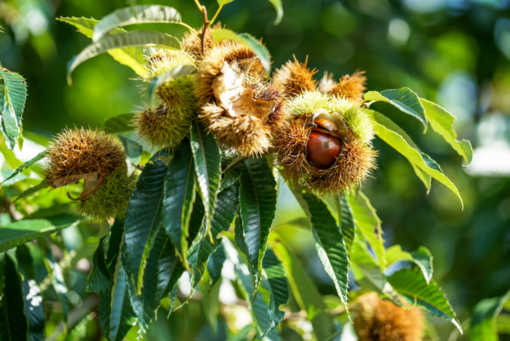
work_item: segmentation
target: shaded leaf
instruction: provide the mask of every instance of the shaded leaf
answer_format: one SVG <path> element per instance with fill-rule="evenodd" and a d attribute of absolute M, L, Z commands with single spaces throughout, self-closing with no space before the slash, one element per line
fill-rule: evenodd
<path fill-rule="evenodd" d="M 365 93 L 364 97 L 365 101 L 383 101 L 391 104 L 403 112 L 408 114 L 418 119 L 424 126 L 424 131 L 427 131 L 427 118 L 423 107 L 417 94 L 406 86 L 405 88 L 393 89 L 385 90 L 380 92 L 372 91 Z"/>
<path fill-rule="evenodd" d="M 116 35 L 105 36 L 98 41 L 90 45 L 72 59 L 68 66 L 68 82 L 71 83 L 71 75 L 73 71 L 77 66 L 85 61 L 105 52 L 109 50 L 137 46 L 157 47 L 169 49 L 180 50 L 180 43 L 176 38 L 166 34 L 154 31 L 148 31 L 138 30 L 133 32 L 114 34 Z"/>
<path fill-rule="evenodd" d="M 499 341 L 498 330 L 496 324 L 496 320 L 500 312 L 502 311 L 504 303 L 510 300 L 510 290 L 504 296 L 492 298 L 484 299 L 477 303 L 473 310 L 469 333 L 470 340 L 475 341 Z"/>
<path fill-rule="evenodd" d="M 25 170 L 32 165 L 46 156 L 48 152 L 47 149 L 39 154 L 16 169 L 8 176 L 2 181 L 5 182 L 9 180 Z"/>
<path fill-rule="evenodd" d="M 237 34 L 233 31 L 228 29 L 216 29 L 212 32 L 215 43 L 224 40 L 232 40 L 244 45 L 250 48 L 257 56 L 267 72 L 270 72 L 271 57 L 269 52 L 265 46 L 264 46 L 252 36 L 246 33 Z"/>
<path fill-rule="evenodd" d="M 164 180 L 167 173 L 167 165 L 162 161 L 168 157 L 168 151 L 160 151 L 154 155 L 146 165 L 141 173 L 135 188 L 130 198 L 125 220 L 125 270 L 129 280 L 133 281 L 137 291 L 137 295 L 141 294 L 146 263 L 154 239 L 162 223 L 161 211 L 163 198 Z"/>
<path fill-rule="evenodd" d="M 99 292 L 110 289 L 110 275 L 106 266 L 105 253 L 103 245 L 104 237 L 99 241 L 99 244 L 92 258 L 92 268 L 87 278 L 86 290 L 90 292 Z"/>
<path fill-rule="evenodd" d="M 399 260 L 403 260 L 410 261 L 414 263 L 419 267 L 423 274 L 428 284 L 432 278 L 433 272 L 433 267 L 432 263 L 433 259 L 432 255 L 428 249 L 422 246 L 421 246 L 416 250 L 410 253 L 406 252 L 401 249 L 400 245 L 395 245 L 386 250 L 386 259 L 389 265 Z"/>
<path fill-rule="evenodd" d="M 454 116 L 438 105 L 432 102 L 422 98 L 420 100 L 425 110 L 425 113 L 433 129 L 443 137 L 447 143 L 449 143 L 458 154 L 463 157 L 465 163 L 464 166 L 467 166 L 472 161 L 473 155 L 472 147 L 470 141 L 467 140 L 457 141 L 457 135 L 453 127 L 453 124 L 456 119 Z"/>
<path fill-rule="evenodd" d="M 449 302 L 437 283 L 432 279 L 428 285 L 425 278 L 420 270 L 409 269 L 405 269 L 396 272 L 387 278 L 389 282 L 410 305 L 416 304 L 432 315 L 446 319 L 452 322 L 459 330 L 462 334 L 462 329 Z"/>
<path fill-rule="evenodd" d="M 396 125 L 393 122 L 383 115 L 377 112 L 371 111 L 375 120 L 374 125 L 374 129 L 377 135 L 384 141 L 400 153 L 406 157 L 409 161 L 413 163 L 423 171 L 443 184 L 456 194 L 460 201 L 463 209 L 463 202 L 459 192 L 453 183 L 443 173 L 439 165 L 427 155 L 414 148 L 408 142 L 404 137 L 393 130 L 389 127 Z"/>
<path fill-rule="evenodd" d="M 118 135 L 119 140 L 120 140 L 129 159 L 135 165 L 139 163 L 140 161 L 143 150 L 142 146 L 136 142 L 121 135 Z"/>
<path fill-rule="evenodd" d="M 14 222 L 0 227 L 0 252 L 4 251 L 38 238 L 55 233 L 55 232 L 78 224 L 77 218 L 72 216 L 64 215 L 66 216 L 59 216 L 46 219 L 27 219 Z"/>
<path fill-rule="evenodd" d="M 201 195 L 205 208 L 207 223 L 207 228 L 209 228 L 211 220 L 213 216 L 216 203 L 217 194 L 220 184 L 220 179 L 221 173 L 220 169 L 221 159 L 219 147 L 212 133 L 207 133 L 205 127 L 201 122 L 194 120 L 191 126 L 191 147 L 193 154 L 196 174 Z"/>
<path fill-rule="evenodd" d="M 187 237 L 189 233 L 188 228 L 191 212 L 195 198 L 195 171 L 192 153 L 189 139 L 185 138 L 180 143 L 175 150 L 174 156 L 170 161 L 168 167 L 164 185 L 163 214 L 163 224 L 175 247 L 178 254 L 183 261 L 185 267 L 188 268 L 187 254 L 188 248 Z"/>
<path fill-rule="evenodd" d="M 110 236 L 108 246 L 108 250 L 106 254 L 106 260 L 105 262 L 110 278 L 113 278 L 115 271 L 115 267 L 117 263 L 118 257 L 120 253 L 120 248 L 123 243 L 125 221 L 122 219 L 115 219 L 114 223 L 110 229 Z"/>
<path fill-rule="evenodd" d="M 240 216 L 242 220 L 243 236 L 249 262 L 256 292 L 261 280 L 262 264 L 262 260 L 267 247 L 267 242 L 271 226 L 275 215 L 277 199 L 276 184 L 273 174 L 265 159 L 250 159 L 245 160 L 240 180 L 239 200 L 240 210 Z"/>
<path fill-rule="evenodd" d="M 221 191 L 226 188 L 233 185 L 234 184 L 238 181 L 241 175 L 243 167 L 243 162 L 238 162 L 242 160 L 240 160 L 232 164 L 232 162 L 222 174 L 220 190 Z"/>
<path fill-rule="evenodd" d="M 209 273 L 211 281 L 211 287 L 221 278 L 221 274 L 225 260 L 224 246 L 220 243 L 218 247 L 210 256 L 207 265 L 207 272 Z"/>
<path fill-rule="evenodd" d="M 119 133 L 126 132 L 134 130 L 134 126 L 131 124 L 134 118 L 134 114 L 130 113 L 122 114 L 107 119 L 103 126 L 103 130 L 108 133 Z"/>
<path fill-rule="evenodd" d="M 202 302 L 203 312 L 214 334 L 216 334 L 217 329 L 217 325 L 218 315 L 220 303 L 219 298 L 219 294 L 221 283 L 221 281 L 210 283 L 206 272 L 206 275 L 202 284 L 202 292 L 204 295 Z M 223 259 L 225 259 L 224 250 L 222 249 L 217 249 L 223 253 Z"/>

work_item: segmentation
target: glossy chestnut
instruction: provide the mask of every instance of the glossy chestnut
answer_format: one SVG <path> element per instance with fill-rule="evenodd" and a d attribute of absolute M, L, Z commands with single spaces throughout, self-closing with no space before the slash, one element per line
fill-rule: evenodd
<path fill-rule="evenodd" d="M 331 167 L 334 163 L 341 150 L 341 141 L 335 137 L 320 132 L 312 131 L 309 137 L 307 148 L 307 160 L 310 165 L 320 170 L 325 170 Z"/>

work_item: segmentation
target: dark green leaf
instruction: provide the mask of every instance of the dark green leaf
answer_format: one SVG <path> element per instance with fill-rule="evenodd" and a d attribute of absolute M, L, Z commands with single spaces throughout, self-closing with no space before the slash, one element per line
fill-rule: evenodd
<path fill-rule="evenodd" d="M 269 52 L 265 46 L 264 46 L 252 36 L 246 33 L 237 34 L 233 31 L 228 29 L 216 29 L 212 32 L 215 43 L 224 40 L 232 40 L 244 45 L 251 49 L 257 56 L 267 72 L 271 71 L 270 70 L 271 64 L 271 57 Z"/>
<path fill-rule="evenodd" d="M 423 99 L 419 99 L 425 110 L 425 112 L 433 129 L 443 137 L 447 143 L 449 143 L 458 154 L 463 157 L 465 163 L 464 166 L 468 166 L 473 157 L 473 150 L 470 141 L 467 140 L 457 141 L 457 135 L 453 127 L 453 124 L 456 118 L 440 106 L 430 101 Z"/>
<path fill-rule="evenodd" d="M 0 277 L 2 277 L 3 286 L 2 295 L 0 302 L 0 340 L 18 341 L 28 340 L 27 336 L 28 330 L 28 321 L 24 311 L 24 297 L 22 289 L 22 280 L 16 265 L 9 254 L 6 253 L 3 258 L 3 262 L 0 257 Z"/>
<path fill-rule="evenodd" d="M 18 174 L 22 172 L 30 166 L 42 159 L 48 154 L 47 150 L 45 150 L 30 160 L 19 167 L 15 170 L 7 177 L 2 181 L 5 182 L 14 177 Z"/>
<path fill-rule="evenodd" d="M 130 113 L 122 114 L 107 119 L 103 126 L 103 130 L 108 133 L 119 133 L 126 132 L 134 130 L 134 126 L 131 124 L 134 118 L 134 114 Z"/>
<path fill-rule="evenodd" d="M 408 114 L 418 119 L 424 126 L 425 132 L 427 128 L 427 118 L 423 107 L 417 94 L 408 88 L 400 88 L 398 89 L 393 89 L 385 90 L 380 92 L 372 91 L 365 93 L 364 98 L 367 101 L 383 101 L 391 104 L 403 112 Z"/>
<path fill-rule="evenodd" d="M 277 198 L 276 183 L 272 172 L 265 159 L 249 159 L 244 162 L 243 169 L 240 180 L 239 202 L 240 206 L 240 215 L 242 219 L 243 233 L 243 237 L 247 250 L 247 255 L 254 281 L 255 293 L 260 283 L 262 268 L 262 260 L 267 247 L 267 242 L 270 230 L 275 214 Z"/>
<path fill-rule="evenodd" d="M 425 278 L 420 270 L 410 269 L 405 269 L 396 272 L 387 278 L 390 283 L 410 305 L 416 304 L 432 315 L 450 320 L 462 333 L 462 329 L 449 302 L 440 288 L 437 283 L 432 279 L 428 285 Z"/>
<path fill-rule="evenodd" d="M 308 209 L 311 215 L 312 230 L 318 255 L 326 271 L 333 281 L 338 294 L 347 309 L 347 302 L 348 298 L 347 294 L 349 265 L 349 259 L 343 235 L 335 220 L 324 203 L 311 194 L 307 193 L 302 195 L 308 205 Z"/>
<path fill-rule="evenodd" d="M 277 17 L 275 21 L 274 20 L 274 25 L 278 25 L 281 21 L 283 17 L 284 11 L 283 12 L 282 0 L 269 0 L 273 5 L 274 6 L 277 13 Z"/>
<path fill-rule="evenodd" d="M 94 28 L 93 37 L 93 41 L 96 42 L 113 29 L 129 25 L 151 23 L 181 23 L 181 16 L 174 8 L 166 6 L 156 5 L 137 5 L 119 9 L 101 19 Z"/>
<path fill-rule="evenodd" d="M 180 43 L 176 38 L 166 34 L 154 31 L 148 31 L 139 30 L 131 32 L 115 34 L 115 35 L 106 36 L 85 48 L 81 53 L 72 59 L 68 66 L 68 82 L 71 83 L 71 75 L 73 71 L 77 66 L 85 61 L 110 50 L 138 46 L 156 47 L 169 49 L 180 50 Z"/>
<path fill-rule="evenodd" d="M 129 159 L 135 165 L 139 163 L 142 155 L 143 147 L 139 144 L 136 142 L 121 135 L 118 135 L 119 140 L 120 140 Z"/>
<path fill-rule="evenodd" d="M 347 252 L 350 258 L 352 248 L 354 237 L 355 228 L 352 210 L 346 196 L 344 195 L 340 195 L 341 211 L 341 230 L 344 237 L 344 240 L 346 247 Z"/>
<path fill-rule="evenodd" d="M 110 278 L 113 278 L 115 272 L 115 268 L 120 251 L 121 244 L 123 243 L 124 229 L 125 221 L 122 219 L 116 219 L 110 230 L 110 237 L 108 245 L 108 250 L 106 256 L 106 265 Z"/>
<path fill-rule="evenodd" d="M 239 179 L 241 175 L 243 167 L 243 162 L 238 162 L 242 160 L 240 160 L 234 164 L 230 164 L 226 170 L 222 174 L 220 190 L 221 191 L 230 186 L 231 186 L 236 183 Z"/>
<path fill-rule="evenodd" d="M 99 292 L 110 289 L 110 275 L 106 266 L 105 253 L 103 245 L 103 241 L 105 237 L 103 237 L 99 242 L 99 244 L 92 258 L 92 268 L 87 278 L 87 284 L 86 289 L 90 292 Z"/>
<path fill-rule="evenodd" d="M 161 85 L 174 79 L 178 78 L 183 77 L 197 73 L 197 68 L 193 65 L 179 65 L 168 72 L 159 76 L 155 77 L 149 84 L 148 89 L 148 96 L 150 103 L 153 103 L 157 91 Z"/>
<path fill-rule="evenodd" d="M 27 219 L 14 222 L 4 226 L 0 226 L 0 252 L 25 243 L 38 238 L 55 233 L 55 232 L 78 224 L 76 217 L 66 215 L 64 216 L 59 216 L 46 219 Z"/>
<path fill-rule="evenodd" d="M 174 156 L 170 161 L 165 179 L 164 188 L 163 211 L 163 224 L 175 247 L 178 254 L 183 261 L 185 267 L 188 268 L 187 254 L 188 248 L 187 237 L 189 233 L 188 229 L 193 203 L 195 199 L 195 171 L 190 143 L 189 139 L 185 138 L 181 142 L 176 148 Z"/>
<path fill-rule="evenodd" d="M 268 311 L 270 319 L 270 323 L 267 330 L 264 333 L 264 335 L 270 332 L 282 321 L 286 312 L 279 309 L 280 305 L 288 303 L 290 295 L 290 291 L 289 284 L 286 278 L 284 268 L 282 264 L 278 259 L 270 248 L 268 248 L 263 260 L 263 268 L 267 277 L 263 279 L 262 284 L 264 288 L 270 292 L 269 309 Z"/>
<path fill-rule="evenodd" d="M 214 282 L 220 274 L 223 262 L 221 260 L 222 252 L 216 251 L 221 244 L 221 239 L 217 237 L 219 233 L 228 231 L 234 219 L 238 203 L 238 186 L 232 186 L 227 188 L 218 194 L 217 205 L 211 224 L 211 233 L 214 243 L 212 243 L 209 235 L 202 236 L 191 248 L 189 254 L 189 260 L 192 267 L 192 287 L 196 286 L 204 274 L 207 266 L 209 270 L 208 259 L 211 263 L 211 258 L 215 262 L 209 272 Z M 219 273 L 217 273 L 218 270 L 214 271 L 216 266 L 219 267 Z"/>
<path fill-rule="evenodd" d="M 168 156 L 168 151 L 161 151 L 154 155 L 144 168 L 138 180 L 136 187 L 131 196 L 126 214 L 125 225 L 125 270 L 129 280 L 133 281 L 137 291 L 137 295 L 141 294 L 146 263 L 147 258 L 155 237 L 162 223 L 162 219 L 161 215 L 163 198 L 164 180 L 167 173 L 167 166 L 164 161 Z"/>
<path fill-rule="evenodd" d="M 219 147 L 212 133 L 207 133 L 206 129 L 202 123 L 196 120 L 192 122 L 191 131 L 191 147 L 194 159 L 195 169 L 202 198 L 204 203 L 207 221 L 207 228 L 209 228 L 211 220 L 213 216 L 216 203 L 216 198 L 220 183 L 220 179 L 221 173 L 220 169 L 221 159 Z"/>
<path fill-rule="evenodd" d="M 222 244 L 219 244 L 218 248 L 210 255 L 209 260 L 207 264 L 207 272 L 209 273 L 211 281 L 211 285 L 213 285 L 221 278 L 221 274 L 225 260 L 224 248 Z"/>
<path fill-rule="evenodd" d="M 202 292 L 204 296 L 203 301 L 202 299 L 203 312 L 207 320 L 211 327 L 213 334 L 216 334 L 217 328 L 217 324 L 219 308 L 220 304 L 219 299 L 219 294 L 221 283 L 220 281 L 213 283 L 209 283 L 209 278 L 205 277 L 203 283 L 202 287 Z M 221 249 L 218 249 L 218 251 L 225 252 Z M 223 253 L 223 259 L 225 259 L 225 255 Z"/>
<path fill-rule="evenodd" d="M 318 340 L 325 340 L 335 332 L 335 325 L 332 317 L 327 311 L 321 294 L 312 280 L 309 276 L 297 257 L 290 249 L 285 246 L 277 234 L 273 232 L 270 239 L 270 244 L 272 249 L 278 258 L 282 263 L 294 298 L 301 309 L 307 312 L 308 318 L 312 324 L 314 333 Z"/>

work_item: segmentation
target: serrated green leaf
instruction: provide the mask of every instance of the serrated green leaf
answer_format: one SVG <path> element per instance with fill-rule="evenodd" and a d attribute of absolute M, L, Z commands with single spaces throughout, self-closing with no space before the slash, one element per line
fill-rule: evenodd
<path fill-rule="evenodd" d="M 223 171 L 221 181 L 220 191 L 224 190 L 226 188 L 235 184 L 239 179 L 241 175 L 243 167 L 243 162 L 238 162 L 242 160 L 240 160 L 234 164 L 231 163 L 225 171 Z"/>
<path fill-rule="evenodd" d="M 117 263 L 118 257 L 120 253 L 120 248 L 123 243 L 125 221 L 122 219 L 115 219 L 114 223 L 110 229 L 110 236 L 108 244 L 108 249 L 106 255 L 106 260 L 105 262 L 110 278 L 113 278 L 115 271 L 115 267 Z"/>
<path fill-rule="evenodd" d="M 147 71 L 143 65 L 144 61 L 143 51 L 143 47 L 137 46 L 135 47 L 129 47 L 118 49 L 113 49 L 107 51 L 113 58 L 121 64 L 129 67 L 142 77 L 146 75 Z M 94 19 L 70 17 L 62 17 L 56 19 L 74 26 L 79 29 L 77 30 L 89 38 L 92 38 L 93 34 L 93 30 L 98 21 L 99 20 Z M 119 28 L 110 32 L 111 34 L 126 33 L 125 29 Z"/>
<path fill-rule="evenodd" d="M 139 164 L 143 150 L 142 146 L 136 142 L 121 135 L 117 135 L 122 144 L 127 155 L 129 160 L 134 164 Z"/>
<path fill-rule="evenodd" d="M 432 279 L 428 285 L 425 278 L 420 270 L 412 269 L 404 269 L 396 272 L 387 278 L 389 282 L 410 305 L 416 304 L 432 315 L 446 319 L 452 322 L 459 330 L 462 334 L 462 329 L 449 302 L 437 283 Z"/>
<path fill-rule="evenodd" d="M 419 98 L 415 92 L 408 88 L 401 88 L 397 89 L 390 89 L 379 92 L 375 91 L 370 91 L 364 94 L 365 101 L 383 101 L 391 104 L 403 112 L 408 114 L 418 119 L 424 126 L 424 133 L 427 129 L 427 116 L 425 115 L 425 111 L 421 103 Z"/>
<path fill-rule="evenodd" d="M 134 130 L 134 126 L 131 124 L 134 118 L 134 114 L 130 113 L 122 114 L 107 119 L 102 128 L 105 132 L 110 133 L 119 133 L 126 132 Z"/>
<path fill-rule="evenodd" d="M 107 268 L 105 257 L 105 251 L 103 245 L 103 241 L 105 237 L 103 237 L 99 242 L 99 244 L 92 258 L 92 268 L 87 278 L 86 290 L 90 292 L 99 292 L 110 289 L 110 275 Z"/>
<path fill-rule="evenodd" d="M 269 52 L 265 46 L 264 46 L 252 36 L 246 33 L 237 34 L 233 31 L 228 29 L 215 29 L 212 33 L 215 44 L 223 40 L 230 40 L 235 41 L 246 46 L 252 50 L 259 59 L 262 64 L 267 72 L 271 71 L 270 70 L 271 64 L 271 57 Z"/>
<path fill-rule="evenodd" d="M 377 215 L 376 211 L 371 204 L 369 199 L 361 191 L 357 191 L 357 195 L 349 197 L 349 202 L 352 210 L 356 225 L 363 236 L 367 240 L 377 257 L 377 260 L 380 266 L 381 271 L 385 270 L 386 262 L 384 243 L 382 235 L 381 221 Z"/>
<path fill-rule="evenodd" d="M 315 313 L 309 315 L 308 319 L 312 321 L 313 331 L 318 340 L 326 340 L 334 333 L 336 328 L 331 315 L 326 310 L 326 306 L 322 300 L 322 296 L 313 282 L 306 272 L 296 255 L 287 247 L 283 243 L 277 233 L 273 232 L 269 242 L 273 251 L 283 265 L 293 296 L 301 309 L 309 313 L 313 311 Z"/>
<path fill-rule="evenodd" d="M 0 302 L 0 340 L 7 340 L 18 341 L 28 340 L 27 336 L 28 330 L 28 321 L 24 312 L 24 297 L 22 289 L 22 280 L 15 263 L 9 254 L 5 253 L 2 262 L 0 258 L 0 277 L 2 277 L 3 286 L 2 295 Z"/>
<path fill-rule="evenodd" d="M 156 77 L 149 83 L 148 88 L 148 96 L 150 103 L 154 102 L 157 91 L 161 85 L 174 79 L 178 78 L 183 77 L 197 73 L 197 67 L 193 65 L 179 65 L 168 72 L 164 74 L 160 75 Z"/>
<path fill-rule="evenodd" d="M 390 265 L 394 262 L 399 260 L 403 260 L 410 261 L 414 263 L 419 267 L 423 274 L 428 284 L 432 278 L 433 272 L 433 267 L 432 263 L 433 259 L 432 255 L 428 249 L 422 246 L 421 246 L 416 250 L 410 253 L 406 252 L 402 250 L 400 245 L 395 245 L 386 250 L 386 259 L 388 264 Z"/>
<path fill-rule="evenodd" d="M 35 186 L 29 188 L 25 191 L 20 194 L 13 202 L 17 202 L 19 200 L 29 197 L 46 188 L 51 186 L 46 182 L 48 181 L 44 180 L 42 182 Z"/>
<path fill-rule="evenodd" d="M 7 225 L 0 226 L 0 252 L 4 251 L 38 238 L 55 233 L 55 232 L 72 226 L 76 226 L 78 222 L 76 217 L 65 215 L 67 216 L 59 216 L 46 219 L 28 219 L 17 221 Z"/>
<path fill-rule="evenodd" d="M 213 216 L 216 203 L 216 199 L 220 184 L 221 170 L 220 172 L 221 159 L 219 147 L 212 133 L 207 133 L 205 126 L 201 122 L 194 120 L 191 126 L 191 147 L 193 154 L 195 170 L 201 195 L 205 208 L 207 222 L 206 227 L 210 228 L 210 222 Z"/>
<path fill-rule="evenodd" d="M 453 127 L 453 124 L 456 119 L 454 116 L 438 105 L 425 99 L 421 98 L 420 100 L 425 110 L 425 113 L 433 129 L 443 137 L 447 143 L 449 143 L 458 154 L 463 157 L 465 163 L 464 166 L 467 166 L 472 161 L 473 155 L 472 147 L 470 141 L 467 140 L 457 141 L 457 135 Z"/>
<path fill-rule="evenodd" d="M 218 248 L 210 255 L 207 264 L 207 271 L 209 274 L 211 282 L 211 287 L 221 278 L 221 274 L 225 260 L 224 248 L 222 244 L 219 244 Z"/>
<path fill-rule="evenodd" d="M 10 175 L 3 180 L 3 182 L 5 182 L 9 180 L 25 170 L 32 165 L 46 156 L 48 152 L 49 151 L 45 150 L 30 160 L 26 162 L 13 171 Z"/>
<path fill-rule="evenodd" d="M 15 138 L 20 138 L 22 129 L 22 117 L 25 106 L 27 95 L 27 85 L 25 79 L 20 75 L 2 68 L 0 68 L 0 78 L 2 79 L 3 87 L 3 97 L 4 95 L 3 105 L 0 109 L 0 113 L 2 116 L 2 123 L 8 136 Z"/>
<path fill-rule="evenodd" d="M 354 239 L 355 227 L 352 209 L 351 208 L 346 196 L 344 195 L 339 195 L 341 206 L 341 229 L 346 247 L 347 252 L 350 258 L 352 250 L 353 241 Z"/>
<path fill-rule="evenodd" d="M 268 328 L 262 337 L 276 327 L 283 319 L 285 315 L 285 311 L 282 311 L 278 308 L 283 304 L 287 304 L 290 297 L 290 291 L 289 284 L 285 276 L 285 271 L 283 266 L 270 248 L 268 248 L 263 259 L 263 267 L 265 275 L 262 281 L 263 287 L 270 292 L 269 308 L 268 313 L 270 318 L 270 322 Z"/>
<path fill-rule="evenodd" d="M 19 271 L 23 276 L 23 285 L 24 311 L 28 321 L 28 339 L 31 341 L 40 341 L 44 340 L 45 334 L 45 318 L 43 304 L 42 305 L 43 298 L 35 277 L 34 263 L 30 251 L 26 245 L 19 245 L 16 250 L 16 258 L 18 262 Z"/>
<path fill-rule="evenodd" d="M 89 59 L 113 49 L 117 49 L 137 46 L 156 47 L 167 49 L 179 50 L 181 49 L 179 41 L 176 38 L 166 34 L 154 31 L 137 30 L 132 32 L 115 34 L 116 35 L 105 36 L 98 41 L 88 46 L 70 61 L 68 68 L 68 81 L 71 85 L 71 75 L 74 69 L 80 64 Z"/>
<path fill-rule="evenodd" d="M 278 25 L 281 21 L 283 17 L 284 12 L 283 9 L 282 1 L 280 0 L 270 0 L 268 1 L 274 6 L 277 13 L 277 17 L 274 22 L 274 25 Z"/>
<path fill-rule="evenodd" d="M 404 137 L 388 127 L 390 127 L 395 124 L 385 116 L 375 111 L 369 111 L 373 114 L 374 120 L 374 129 L 377 135 L 384 141 L 404 156 L 427 174 L 440 182 L 456 194 L 460 201 L 463 209 L 464 205 L 462 199 L 458 190 L 448 177 L 444 175 L 439 165 L 427 155 L 412 147 Z"/>
<path fill-rule="evenodd" d="M 348 285 L 349 259 L 343 235 L 341 230 L 325 204 L 313 195 L 309 193 L 304 193 L 303 197 L 306 202 L 309 211 L 311 215 L 312 231 L 315 241 L 315 245 L 320 259 L 327 273 L 333 281 L 338 294 L 342 301 L 348 312 L 348 295 L 347 291 Z"/>
<path fill-rule="evenodd" d="M 250 267 L 256 292 L 261 280 L 262 266 L 262 262 L 267 246 L 267 242 L 271 226 L 275 215 L 277 199 L 276 184 L 273 174 L 265 159 L 250 159 L 245 160 L 240 180 L 239 200 L 240 210 L 240 216 L 242 220 L 243 236 Z"/>
<path fill-rule="evenodd" d="M 214 243 L 212 243 L 209 235 L 205 235 L 196 242 L 189 251 L 189 261 L 192 267 L 191 280 L 192 278 L 192 287 L 196 286 L 204 274 L 206 269 L 209 269 L 208 261 L 212 260 L 217 262 L 220 274 L 216 271 L 210 272 L 214 267 L 209 271 L 212 279 L 216 281 L 221 273 L 222 262 L 217 258 L 221 257 L 221 253 L 217 250 L 221 244 L 221 239 L 217 237 L 219 233 L 228 231 L 234 219 L 238 204 L 238 186 L 232 186 L 227 188 L 218 194 L 216 209 L 211 224 L 211 233 Z"/>
<path fill-rule="evenodd" d="M 189 139 L 184 138 L 176 148 L 174 155 L 169 164 L 168 167 L 164 185 L 163 214 L 163 224 L 175 247 L 178 254 L 183 261 L 184 266 L 188 269 L 188 263 L 187 256 L 188 248 L 187 237 L 189 233 L 188 228 L 191 212 L 195 198 L 195 171 L 192 153 Z"/>
<path fill-rule="evenodd" d="M 137 295 L 141 294 L 146 263 L 151 248 L 155 237 L 162 224 L 162 208 L 164 184 L 165 177 L 167 173 L 167 166 L 164 161 L 169 155 L 167 151 L 160 151 L 154 155 L 151 159 L 145 166 L 139 178 L 136 186 L 131 196 L 126 214 L 125 223 L 125 270 L 129 280 L 133 281 L 137 291 Z"/>
<path fill-rule="evenodd" d="M 159 5 L 137 5 L 116 10 L 110 14 L 101 19 L 94 28 L 93 33 L 93 41 L 96 42 L 113 29 L 129 25 L 137 24 L 156 23 L 168 23 L 181 24 L 181 17 L 178 11 L 172 7 Z"/>
<path fill-rule="evenodd" d="M 504 296 L 492 298 L 484 299 L 477 303 L 473 310 L 471 322 L 470 324 L 469 335 L 471 341 L 497 341 L 499 340 L 496 320 L 503 308 L 504 303 L 510 300 L 510 290 Z"/>

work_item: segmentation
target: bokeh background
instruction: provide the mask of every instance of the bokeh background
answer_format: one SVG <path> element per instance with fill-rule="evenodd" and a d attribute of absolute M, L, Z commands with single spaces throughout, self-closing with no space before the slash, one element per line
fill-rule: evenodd
<path fill-rule="evenodd" d="M 274 26 L 275 12 L 269 1 L 237 0 L 225 6 L 218 19 L 233 30 L 262 37 L 273 57 L 273 68 L 280 66 L 295 55 L 300 61 L 308 60 L 308 65 L 319 70 L 318 78 L 327 70 L 337 77 L 358 70 L 366 71 L 369 90 L 409 87 L 421 96 L 438 103 L 456 116 L 455 126 L 460 138 L 470 139 L 475 150 L 473 163 L 468 168 L 461 168 L 461 158 L 430 129 L 424 135 L 417 121 L 384 104 L 374 106 L 404 128 L 424 151 L 437 161 L 459 189 L 466 203 L 463 212 L 457 199 L 441 184 L 434 182 L 429 194 L 415 175 L 406 159 L 377 139 L 374 146 L 380 151 L 379 168 L 363 187 L 383 222 L 384 235 L 387 246 L 400 244 L 404 250 L 412 251 L 422 244 L 434 255 L 434 277 L 446 292 L 461 322 L 468 318 L 473 307 L 480 299 L 504 295 L 510 286 L 510 0 L 283 0 L 285 14 L 281 24 Z M 66 64 L 91 41 L 70 26 L 54 19 L 63 16 L 92 17 L 98 19 L 127 3 L 122 0 L 96 1 L 70 0 L 0 0 L 0 23 L 5 32 L 0 35 L 0 60 L 5 67 L 23 75 L 29 83 L 29 95 L 23 122 L 25 131 L 49 137 L 70 126 L 101 127 L 107 118 L 132 111 L 143 104 L 136 75 L 128 68 L 118 64 L 106 54 L 86 62 L 75 71 L 71 88 L 66 81 Z M 214 338 L 203 330 L 204 318 L 192 304 L 172 316 L 168 323 L 163 315 L 147 336 L 147 340 L 178 339 L 184 330 L 193 331 L 200 340 L 222 339 L 221 330 Z M 334 288 L 316 256 L 310 233 L 283 226 L 280 231 L 298 254 L 323 294 L 334 294 Z M 192 0 L 142 1 L 137 4 L 157 3 L 175 7 L 190 26 L 199 27 L 202 19 Z M 304 215 L 287 189 L 282 188 L 275 224 Z M 453 326 L 445 320 L 433 319 L 440 340 L 454 339 Z M 185 32 L 180 26 L 153 26 L 180 37 Z M 212 14 L 217 9 L 217 2 L 202 0 Z M 31 151 L 23 150 L 20 157 L 27 160 Z"/>

